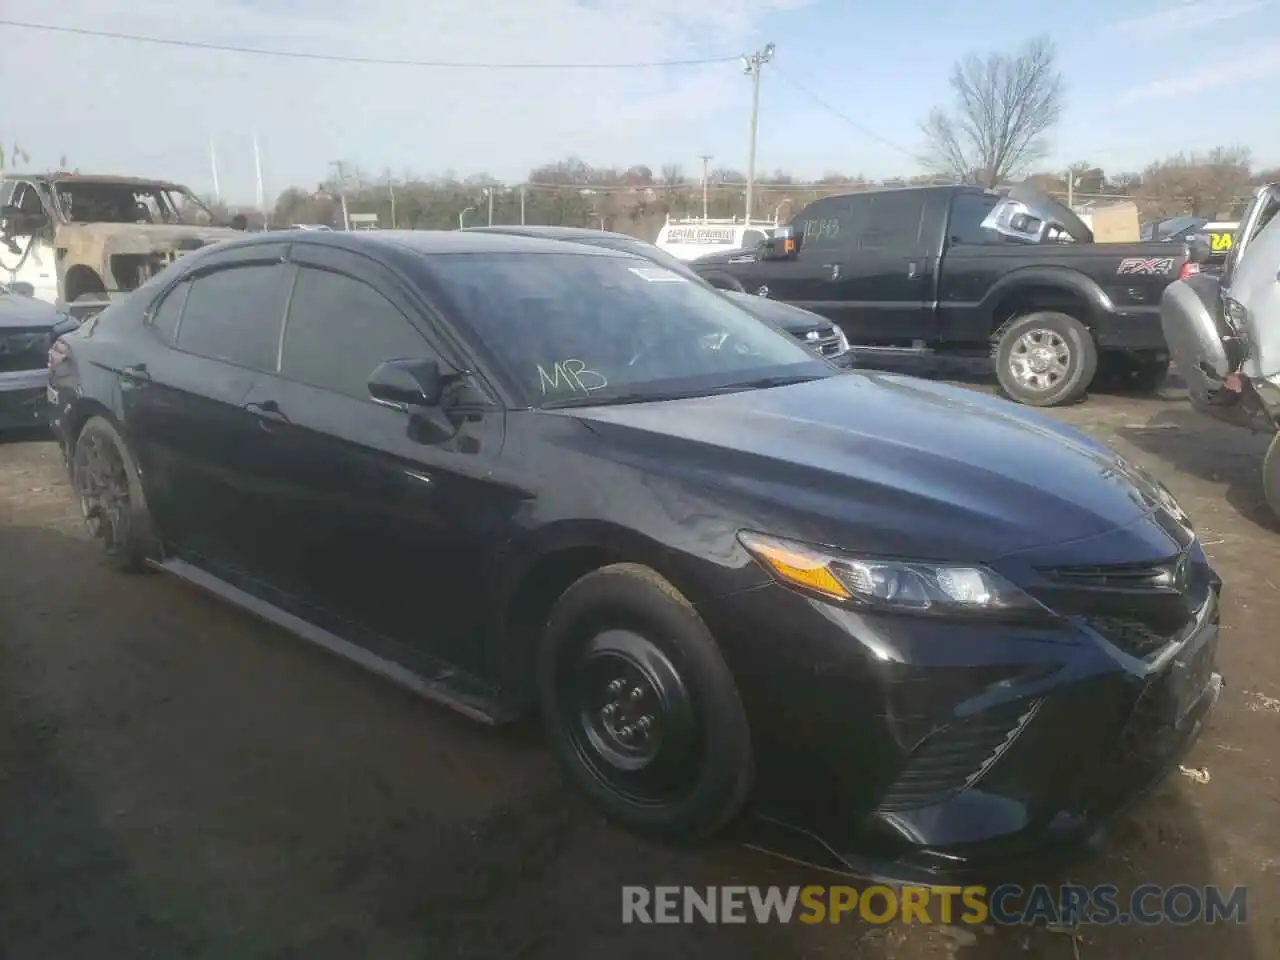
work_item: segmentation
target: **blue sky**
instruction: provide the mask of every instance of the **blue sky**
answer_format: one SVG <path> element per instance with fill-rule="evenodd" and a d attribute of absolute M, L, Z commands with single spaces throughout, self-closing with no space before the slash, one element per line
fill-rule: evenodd
<path fill-rule="evenodd" d="M 1239 143 L 1251 147 L 1259 166 L 1280 165 L 1280 133 L 1270 121 L 1280 75 L 1280 0 L 1137 0 L 1125 6 L 1080 0 L 1066 6 L 1034 0 L 891 3 L 854 0 L 297 0 L 2 0 L 5 19 L 227 44 L 371 57 L 499 62 L 642 61 L 734 55 L 776 43 L 776 60 L 764 72 L 757 169 L 784 168 L 803 178 L 835 170 L 877 178 L 919 172 L 919 119 L 948 98 L 947 73 L 963 53 L 1011 50 L 1039 33 L 1054 37 L 1067 83 L 1067 108 L 1045 167 L 1085 160 L 1111 171 L 1139 169 L 1154 157 Z M 263 58 L 0 27 L 0 141 L 22 144 L 34 167 L 51 168 L 64 156 L 80 169 L 172 177 L 206 193 L 212 186 L 210 142 L 215 144 L 220 189 L 229 200 L 254 199 L 253 136 L 259 136 L 267 193 L 321 179 L 334 159 L 352 162 L 371 172 L 484 172 L 518 183 L 532 166 L 575 154 L 599 165 L 677 162 L 696 175 L 699 154 L 714 154 L 714 165 L 745 169 L 751 85 L 736 63 L 650 70 L 437 70 Z M 855 124 L 814 103 L 798 86 L 816 95 Z"/>

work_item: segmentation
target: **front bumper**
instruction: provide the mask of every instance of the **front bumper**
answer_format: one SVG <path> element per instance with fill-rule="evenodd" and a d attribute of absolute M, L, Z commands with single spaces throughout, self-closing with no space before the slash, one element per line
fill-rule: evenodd
<path fill-rule="evenodd" d="M 1003 626 L 965 627 L 925 623 L 915 618 L 861 616 L 768 584 L 706 610 L 703 617 L 724 646 L 746 703 L 757 748 L 759 783 L 743 838 L 754 847 L 835 870 L 890 882 L 935 884 L 994 879 L 1006 882 L 1087 850 L 1108 823 L 1155 786 L 1195 741 L 1219 694 L 1223 680 L 1214 670 L 1218 638 L 1218 589 L 1216 582 L 1198 625 L 1151 663 L 1129 656 L 1088 632 L 1065 625 L 1054 629 Z"/>
<path fill-rule="evenodd" d="M 7 430 L 43 427 L 47 425 L 47 371 L 42 369 L 0 373 L 0 430 Z"/>

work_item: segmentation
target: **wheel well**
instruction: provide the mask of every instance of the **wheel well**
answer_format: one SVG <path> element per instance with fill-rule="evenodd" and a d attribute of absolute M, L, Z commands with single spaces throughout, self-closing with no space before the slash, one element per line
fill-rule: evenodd
<path fill-rule="evenodd" d="M 991 330 L 993 335 L 1015 318 L 1030 312 L 1048 310 L 1064 313 L 1078 320 L 1091 330 L 1093 329 L 1092 308 L 1084 297 L 1068 289 L 1042 286 L 1021 288 L 1011 292 L 998 303 L 993 314 Z"/>
<path fill-rule="evenodd" d="M 517 641 L 513 649 L 520 656 L 533 654 L 552 607 L 566 589 L 583 576 L 606 565 L 617 562 L 622 559 L 606 549 L 594 546 L 579 546 L 565 548 L 543 556 L 526 572 L 507 605 L 504 625 L 507 636 Z"/>
<path fill-rule="evenodd" d="M 78 402 L 67 418 L 63 433 L 69 457 L 73 452 L 78 436 L 87 420 L 95 416 L 101 416 L 119 428 L 114 416 L 106 406 L 95 400 L 85 399 Z"/>
<path fill-rule="evenodd" d="M 106 293 L 106 286 L 100 276 L 91 268 L 77 264 L 67 272 L 65 283 L 66 287 L 66 301 L 71 302 L 86 293 Z"/>

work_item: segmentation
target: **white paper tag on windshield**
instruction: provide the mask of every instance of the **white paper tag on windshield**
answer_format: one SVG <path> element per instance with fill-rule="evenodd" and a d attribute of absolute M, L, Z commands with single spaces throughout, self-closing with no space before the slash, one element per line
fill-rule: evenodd
<path fill-rule="evenodd" d="M 629 268 L 630 272 L 649 282 L 689 282 L 686 278 L 666 269 L 657 267 L 638 267 Z"/>

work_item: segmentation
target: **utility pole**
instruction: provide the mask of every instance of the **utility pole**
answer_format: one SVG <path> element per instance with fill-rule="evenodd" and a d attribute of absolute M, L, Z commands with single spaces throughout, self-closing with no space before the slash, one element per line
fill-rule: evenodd
<path fill-rule="evenodd" d="M 394 183 L 393 177 L 389 169 L 386 172 L 386 179 L 389 193 L 391 229 L 397 229 Z"/>
<path fill-rule="evenodd" d="M 754 185 L 761 71 L 764 64 L 772 60 L 776 49 L 774 43 L 769 43 L 763 49 L 749 56 L 743 55 L 742 60 L 745 74 L 752 78 L 753 88 L 748 161 L 745 222 L 750 225 L 754 195 Z"/>
<path fill-rule="evenodd" d="M 520 188 L 520 218 L 521 225 L 525 225 L 526 221 L 526 185 L 522 184 Z"/>
<path fill-rule="evenodd" d="M 1067 203 L 1068 209 L 1073 209 L 1074 189 L 1076 178 L 1072 170 L 1068 170 L 1066 175 L 1067 189 Z"/>
<path fill-rule="evenodd" d="M 710 160 L 714 158 L 710 155 L 700 155 L 703 164 L 702 183 L 703 217 L 704 221 L 708 219 L 708 167 Z"/>
<path fill-rule="evenodd" d="M 210 161 L 214 195 L 216 200 L 220 203 L 222 199 L 220 187 L 217 163 L 216 149 L 213 137 L 211 134 L 209 139 L 210 153 Z"/>
<path fill-rule="evenodd" d="M 261 158 L 258 138 L 255 131 L 252 140 L 256 179 L 256 203 L 259 210 L 265 214 L 265 197 Z"/>
<path fill-rule="evenodd" d="M 350 231 L 350 225 L 346 194 L 346 181 L 345 164 L 341 161 L 332 161 L 331 166 L 335 168 L 337 184 L 343 220 L 343 231 Z"/>
<path fill-rule="evenodd" d="M 493 226 L 494 188 L 491 186 L 485 190 L 488 200 L 488 225 Z"/>

